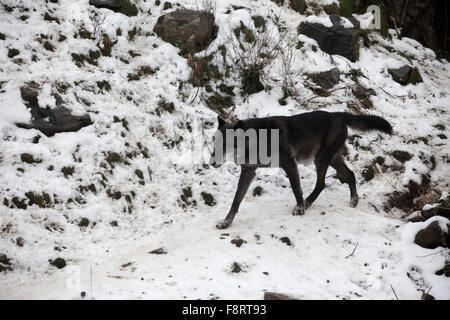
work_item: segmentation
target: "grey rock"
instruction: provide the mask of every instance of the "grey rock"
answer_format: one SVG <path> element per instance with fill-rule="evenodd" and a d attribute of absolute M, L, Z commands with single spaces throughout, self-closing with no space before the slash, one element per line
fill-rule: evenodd
<path fill-rule="evenodd" d="M 211 13 L 206 11 L 199 11 L 184 9 L 180 9 L 159 17 L 153 31 L 164 40 L 184 50 L 191 50 L 197 52 L 203 50 L 212 40 L 215 16 Z"/>
<path fill-rule="evenodd" d="M 372 89 L 368 89 L 359 84 L 358 83 L 354 89 L 353 88 L 353 93 L 357 99 L 364 99 L 372 95 L 374 95 L 376 94 L 374 90 Z"/>
<path fill-rule="evenodd" d="M 95 6 L 99 8 L 115 9 L 119 9 L 120 8 L 122 4 L 122 0 L 89 0 L 89 4 Z"/>
<path fill-rule="evenodd" d="M 340 72 L 338 68 L 333 68 L 333 69 L 323 72 L 317 73 L 310 75 L 313 82 L 320 86 L 324 89 L 329 89 L 336 85 L 339 81 L 340 79 Z"/>
<path fill-rule="evenodd" d="M 411 72 L 412 68 L 410 66 L 406 65 L 403 66 L 399 68 L 395 69 L 393 69 L 389 68 L 388 71 L 391 75 L 394 81 L 395 81 L 401 84 L 405 84 L 408 82 Z"/>

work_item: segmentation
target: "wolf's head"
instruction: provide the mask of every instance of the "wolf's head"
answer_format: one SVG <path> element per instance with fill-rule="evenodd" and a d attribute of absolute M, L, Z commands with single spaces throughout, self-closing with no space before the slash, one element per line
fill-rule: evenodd
<path fill-rule="evenodd" d="M 217 168 L 221 166 L 226 160 L 228 155 L 233 154 L 235 148 L 234 139 L 227 139 L 227 135 L 226 133 L 228 129 L 234 130 L 242 128 L 242 121 L 234 121 L 230 122 L 226 121 L 219 116 L 218 117 L 218 127 L 214 135 L 214 142 L 213 146 L 214 148 L 211 154 L 211 158 L 209 164 Z"/>

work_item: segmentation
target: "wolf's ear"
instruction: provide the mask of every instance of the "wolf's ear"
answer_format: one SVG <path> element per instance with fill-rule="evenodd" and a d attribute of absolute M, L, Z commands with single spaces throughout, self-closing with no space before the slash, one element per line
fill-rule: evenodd
<path fill-rule="evenodd" d="M 218 122 L 218 126 L 220 127 L 225 124 L 225 121 L 219 116 L 217 116 Z"/>

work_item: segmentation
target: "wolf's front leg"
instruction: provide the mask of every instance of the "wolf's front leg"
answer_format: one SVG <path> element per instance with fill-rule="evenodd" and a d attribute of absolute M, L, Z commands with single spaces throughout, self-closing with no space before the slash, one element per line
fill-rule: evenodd
<path fill-rule="evenodd" d="M 248 167 L 243 165 L 241 168 L 241 173 L 238 184 L 237 190 L 235 194 L 233 202 L 230 210 L 224 221 L 215 226 L 219 229 L 224 229 L 231 225 L 234 218 L 238 211 L 240 204 L 244 197 L 251 183 L 255 176 L 255 172 L 256 168 L 252 167 Z"/>
<path fill-rule="evenodd" d="M 303 215 L 305 212 L 306 206 L 303 199 L 301 186 L 300 185 L 300 180 L 298 171 L 297 164 L 294 159 L 286 159 L 282 166 L 288 177 L 297 203 L 292 212 L 293 215 Z"/>

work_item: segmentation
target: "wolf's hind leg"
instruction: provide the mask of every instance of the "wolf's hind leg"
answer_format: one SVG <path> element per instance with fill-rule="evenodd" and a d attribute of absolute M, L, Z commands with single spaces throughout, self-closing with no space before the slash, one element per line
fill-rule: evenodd
<path fill-rule="evenodd" d="M 299 176 L 298 169 L 296 161 L 292 159 L 287 161 L 287 163 L 283 164 L 282 167 L 286 173 L 289 179 L 297 204 L 291 213 L 294 215 L 303 215 L 305 211 L 305 205 L 303 199 L 303 194 L 301 189 Z"/>
<path fill-rule="evenodd" d="M 338 176 L 342 182 L 346 183 L 349 185 L 351 197 L 350 198 L 350 207 L 356 207 L 358 203 L 358 196 L 356 188 L 356 181 L 354 173 L 348 168 L 343 159 L 341 155 L 336 155 L 331 164 L 331 165 L 336 171 Z"/>
<path fill-rule="evenodd" d="M 234 218 L 238 211 L 240 205 L 251 183 L 255 176 L 256 168 L 251 167 L 241 166 L 241 173 L 238 184 L 237 190 L 231 207 L 229 212 L 223 222 L 216 225 L 217 229 L 224 229 L 231 225 Z"/>

